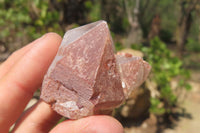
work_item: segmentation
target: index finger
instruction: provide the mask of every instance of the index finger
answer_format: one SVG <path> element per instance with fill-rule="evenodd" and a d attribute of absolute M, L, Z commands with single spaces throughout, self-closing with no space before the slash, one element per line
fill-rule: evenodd
<path fill-rule="evenodd" d="M 19 61 L 29 50 L 30 52 L 30 48 L 31 50 L 33 46 L 39 41 L 41 41 L 39 40 L 43 38 L 42 37 L 34 41 L 20 49 L 11 54 L 7 60 L 0 65 L 0 79 L 8 73 L 15 63 Z"/>
<path fill-rule="evenodd" d="M 3 132 L 8 131 L 9 128 L 16 120 L 23 111 L 26 105 L 31 98 L 33 94 L 33 93 L 41 84 L 43 77 L 47 70 L 50 64 L 55 56 L 59 46 L 61 42 L 61 37 L 54 33 L 49 33 L 42 37 L 32 49 L 28 52 L 17 62 L 14 65 L 11 69 L 0 81 L 0 103 L 1 107 L 0 112 L 0 128 L 1 126 L 0 132 L 3 131 Z"/>

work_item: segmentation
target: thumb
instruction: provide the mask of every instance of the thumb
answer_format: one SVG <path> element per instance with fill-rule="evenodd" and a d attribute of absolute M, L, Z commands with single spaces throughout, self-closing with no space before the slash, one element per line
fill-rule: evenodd
<path fill-rule="evenodd" d="M 62 133 L 66 132 L 75 133 L 122 133 L 124 132 L 123 129 L 122 125 L 115 119 L 109 116 L 105 116 L 101 115 L 102 116 L 92 116 L 84 118 L 77 120 L 67 120 L 59 124 L 54 128 L 52 129 L 50 133 L 58 133 L 62 132 Z"/>

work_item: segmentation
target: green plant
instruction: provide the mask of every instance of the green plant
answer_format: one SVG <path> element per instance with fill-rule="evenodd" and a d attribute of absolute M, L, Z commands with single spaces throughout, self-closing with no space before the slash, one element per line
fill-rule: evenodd
<path fill-rule="evenodd" d="M 159 37 L 160 35 L 161 40 L 163 40 L 165 42 L 171 42 L 172 40 L 173 35 L 171 31 L 165 29 L 161 29 L 160 33 Z"/>
<path fill-rule="evenodd" d="M 170 84 L 170 83 L 175 77 L 179 77 L 180 81 L 179 80 L 179 85 L 177 89 L 181 89 L 184 88 L 188 90 L 192 88 L 190 86 L 186 81 L 186 79 L 188 79 L 190 75 L 189 72 L 182 67 L 183 64 L 181 60 L 176 57 L 172 56 L 172 55 L 171 51 L 167 48 L 165 43 L 164 43 L 157 37 L 150 41 L 150 47 L 143 47 L 142 50 L 145 54 L 145 57 L 152 67 L 152 73 L 151 78 L 150 80 L 154 81 L 157 85 L 157 90 L 160 94 L 159 96 L 151 98 L 151 105 L 150 112 L 160 115 L 166 113 L 172 113 L 172 109 L 177 105 L 177 97 L 174 93 Z"/>
<path fill-rule="evenodd" d="M 194 39 L 190 38 L 187 39 L 186 48 L 187 50 L 193 52 L 200 52 L 200 43 Z"/>
<path fill-rule="evenodd" d="M 91 2 L 93 1 L 87 1 L 84 3 L 87 10 L 91 10 L 90 11 L 88 14 L 88 19 L 91 21 L 97 21 L 101 19 L 101 13 L 100 8 L 101 4 L 100 6 L 100 1 L 95 1 L 95 5 L 94 3 Z"/>
<path fill-rule="evenodd" d="M 13 1 L 5 0 L 1 0 L 0 3 L 0 31 L 1 29 L 0 36 L 0 40 L 6 44 L 11 44 L 14 42 L 19 43 L 25 43 L 30 42 L 30 41 L 39 37 L 47 32 L 55 31 L 58 33 L 62 34 L 63 32 L 60 27 L 58 21 L 59 23 L 59 15 L 58 11 L 55 10 L 48 5 L 50 5 L 49 1 L 45 1 L 33 0 L 34 1 L 26 0 L 21 0 Z M 16 48 L 12 48 L 13 51 L 20 47 Z M 15 47 L 11 45 L 10 47 Z M 21 46 L 24 44 L 21 44 L 20 48 Z"/>
<path fill-rule="evenodd" d="M 120 42 L 116 42 L 115 45 L 116 52 L 117 51 L 119 51 L 123 49 L 124 47 Z"/>

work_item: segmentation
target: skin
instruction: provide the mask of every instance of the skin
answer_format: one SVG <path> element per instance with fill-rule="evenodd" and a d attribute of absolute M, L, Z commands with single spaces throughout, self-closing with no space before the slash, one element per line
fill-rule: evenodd
<path fill-rule="evenodd" d="M 34 133 L 44 133 L 48 132 L 53 133 L 61 133 L 59 132 L 73 133 L 123 133 L 123 128 L 121 124 L 115 119 L 109 116 L 92 116 L 84 118 L 77 120 L 67 120 L 55 126 L 55 125 L 61 117 L 61 116 L 52 110 L 49 105 L 44 102 L 40 100 L 33 106 L 29 109 L 27 111 L 23 112 L 27 104 L 32 97 L 34 92 L 40 87 L 44 76 L 48 68 L 55 56 L 62 39 L 60 36 L 55 33 L 49 33 L 36 40 L 22 48 L 13 53 L 5 62 L 0 65 L 0 128 L 0 132 L 4 133 L 9 132 L 9 128 L 15 123 L 15 126 L 12 132 L 19 133 L 23 132 Z"/>

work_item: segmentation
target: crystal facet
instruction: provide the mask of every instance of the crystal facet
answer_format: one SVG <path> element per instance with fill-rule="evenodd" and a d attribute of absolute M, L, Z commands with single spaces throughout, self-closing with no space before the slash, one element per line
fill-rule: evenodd
<path fill-rule="evenodd" d="M 146 78 L 150 70 L 151 69 L 146 69 L 150 66 L 142 60 L 136 57 L 132 57 L 128 58 L 124 55 L 114 55 L 114 49 L 113 42 L 106 21 L 98 21 L 93 23 L 70 30 L 66 32 L 62 42 L 56 56 L 54 60 L 50 66 L 42 84 L 41 99 L 50 104 L 55 111 L 62 115 L 71 119 L 76 119 L 87 116 L 97 114 L 107 114 L 111 112 L 113 108 L 117 107 L 124 101 L 128 94 L 134 87 L 138 87 Z M 138 73 L 133 76 L 129 73 Z"/>

